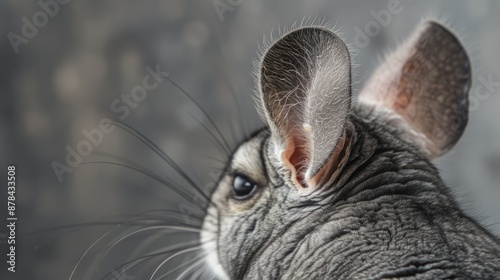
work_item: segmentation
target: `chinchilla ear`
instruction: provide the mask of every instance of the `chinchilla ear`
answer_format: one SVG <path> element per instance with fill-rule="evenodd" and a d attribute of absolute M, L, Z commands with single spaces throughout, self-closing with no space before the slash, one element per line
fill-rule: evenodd
<path fill-rule="evenodd" d="M 471 66 L 466 52 L 456 37 L 440 24 L 433 22 L 428 22 L 420 27 L 408 41 L 395 52 L 376 72 L 360 95 L 360 103 L 372 108 L 375 112 L 390 111 L 397 113 L 404 121 L 398 125 L 405 128 L 407 136 L 414 135 L 406 138 L 411 139 L 432 159 L 445 153 L 453 147 L 464 131 L 468 118 L 468 93 L 471 83 Z M 414 139 L 424 139 L 419 141 Z"/>
<path fill-rule="evenodd" d="M 310 193 L 325 178 L 318 178 L 330 172 L 335 166 L 331 161 L 338 157 L 339 151 L 343 146 L 345 134 L 344 129 L 346 118 L 350 110 L 351 90 L 351 83 L 350 60 L 348 49 L 341 39 L 333 33 L 325 29 L 312 27 L 299 29 L 285 35 L 270 47 L 264 55 L 261 65 L 259 78 L 260 92 L 260 100 L 265 118 L 270 128 L 274 145 L 274 151 L 277 157 L 291 172 L 293 181 L 300 190 Z M 321 169 L 330 169 L 325 171 Z"/>

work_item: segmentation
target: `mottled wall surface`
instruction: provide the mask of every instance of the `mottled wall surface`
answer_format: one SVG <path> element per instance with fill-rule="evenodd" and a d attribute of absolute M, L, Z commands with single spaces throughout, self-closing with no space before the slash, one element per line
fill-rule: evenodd
<path fill-rule="evenodd" d="M 500 110 L 500 38 L 498 34 L 500 1 L 389 1 L 334 1 L 192 0 L 100 1 L 56 0 L 27 1 L 8 0 L 0 2 L 0 88 L 3 98 L 0 102 L 0 160 L 5 171 L 8 164 L 17 163 L 18 271 L 13 279 L 67 279 L 85 250 L 109 228 L 86 227 L 27 236 L 21 234 L 63 225 L 96 221 L 116 221 L 118 217 L 152 209 L 187 209 L 194 201 L 184 200 L 152 179 L 126 168 L 95 163 L 76 167 L 58 177 L 54 172 L 54 162 L 67 165 L 68 150 L 83 150 L 90 155 L 80 157 L 82 162 L 119 161 L 130 162 L 182 182 L 163 161 L 142 143 L 119 127 L 98 137 L 99 122 L 104 118 L 119 119 L 140 131 L 164 150 L 198 182 L 209 189 L 224 156 L 225 145 L 217 143 L 212 135 L 218 136 L 203 110 L 217 125 L 231 147 L 262 124 L 253 106 L 252 95 L 254 86 L 252 62 L 257 59 L 258 46 L 272 33 L 307 18 L 317 18 L 334 24 L 354 52 L 354 94 L 358 93 L 383 56 L 403 41 L 423 18 L 440 18 L 457 33 L 469 52 L 473 65 L 474 83 L 471 90 L 471 111 L 468 127 L 462 139 L 452 152 L 437 161 L 437 165 L 466 211 L 500 234 Z M 95 257 L 77 269 L 78 279 L 98 279 L 106 273 L 88 273 L 100 265 L 102 271 L 109 271 L 121 263 Z M 116 255 L 131 253 L 132 243 L 117 249 Z M 5 193 L 2 187 L 1 220 L 5 220 Z M 92 135 L 97 144 L 85 146 L 86 135 Z M 176 86 L 181 87 L 201 105 L 202 110 Z M 1 279 L 5 274 L 5 255 L 2 250 Z M 126 101 L 133 94 L 139 94 L 140 102 Z M 162 71 L 175 85 L 152 71 Z M 6 230 L 1 226 L 0 238 L 5 236 Z M 0 246 L 6 246 L 5 239 L 1 239 Z M 69 160 L 80 161 L 71 154 Z"/>

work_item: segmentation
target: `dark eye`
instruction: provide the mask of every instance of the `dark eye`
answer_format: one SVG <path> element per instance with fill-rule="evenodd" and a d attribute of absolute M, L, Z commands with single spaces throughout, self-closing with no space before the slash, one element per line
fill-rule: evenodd
<path fill-rule="evenodd" d="M 254 190 L 257 189 L 257 185 L 253 182 L 247 178 L 241 175 L 236 175 L 233 182 L 233 189 L 235 194 L 235 198 L 238 199 L 244 199 L 248 198 L 252 194 L 253 194 Z"/>

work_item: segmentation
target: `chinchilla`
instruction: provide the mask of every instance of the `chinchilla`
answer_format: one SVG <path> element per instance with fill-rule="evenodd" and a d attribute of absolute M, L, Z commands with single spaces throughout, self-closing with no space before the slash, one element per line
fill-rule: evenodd
<path fill-rule="evenodd" d="M 451 32 L 436 22 L 429 22 L 424 24 L 377 69 L 355 103 L 351 99 L 351 61 L 348 48 L 336 34 L 323 27 L 303 27 L 285 34 L 266 50 L 259 65 L 257 103 L 268 127 L 256 132 L 235 150 L 211 197 L 211 202 L 204 219 L 201 240 L 208 254 L 207 262 L 221 279 L 500 279 L 500 241 L 460 209 L 431 161 L 450 150 L 464 131 L 468 118 L 468 93 L 471 83 L 471 65 L 467 54 L 460 42 Z"/>

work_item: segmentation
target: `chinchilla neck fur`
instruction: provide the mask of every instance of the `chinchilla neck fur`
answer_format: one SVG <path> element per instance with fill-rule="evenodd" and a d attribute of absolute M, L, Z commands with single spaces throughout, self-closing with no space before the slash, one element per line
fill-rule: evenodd
<path fill-rule="evenodd" d="M 266 205 L 267 216 L 266 220 L 252 220 L 259 241 L 247 247 L 249 251 L 242 254 L 240 246 L 234 246 L 234 256 L 253 255 L 252 262 L 248 266 L 248 259 L 238 257 L 228 262 L 230 267 L 248 267 L 247 271 L 232 275 L 231 279 L 323 279 L 333 276 L 337 279 L 374 279 L 416 277 L 420 279 L 446 279 L 455 277 L 459 279 L 495 279 L 500 276 L 500 248 L 498 240 L 461 211 L 435 168 L 417 149 L 399 138 L 397 129 L 388 128 L 352 115 L 349 119 L 356 134 L 347 163 L 333 186 L 328 186 L 335 191 L 309 199 L 296 195 L 284 185 L 274 185 L 284 191 L 272 197 L 272 205 Z M 281 177 L 268 158 L 267 173 L 277 176 L 269 180 L 284 183 L 287 179 Z M 282 212 L 287 210 L 286 219 Z"/>

